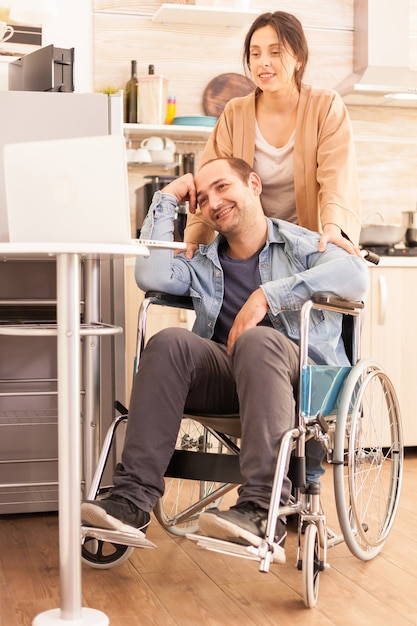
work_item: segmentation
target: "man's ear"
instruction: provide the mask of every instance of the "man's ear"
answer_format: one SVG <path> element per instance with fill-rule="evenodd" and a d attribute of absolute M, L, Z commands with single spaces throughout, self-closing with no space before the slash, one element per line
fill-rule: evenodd
<path fill-rule="evenodd" d="M 248 180 L 249 186 L 251 186 L 254 192 L 257 196 L 261 195 L 262 189 L 262 183 L 260 177 L 255 172 L 251 172 Z"/>

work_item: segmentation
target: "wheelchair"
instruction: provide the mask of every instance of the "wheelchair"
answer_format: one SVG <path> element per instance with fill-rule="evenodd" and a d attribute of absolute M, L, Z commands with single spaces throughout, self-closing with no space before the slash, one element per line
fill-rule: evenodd
<path fill-rule="evenodd" d="M 303 305 L 300 315 L 299 395 L 295 427 L 285 433 L 277 459 L 265 538 L 259 547 L 241 545 L 198 535 L 198 517 L 207 507 L 220 505 L 221 499 L 243 481 L 239 469 L 239 448 L 240 424 L 238 415 L 184 415 L 175 451 L 165 475 L 166 487 L 164 495 L 156 504 L 153 515 L 169 533 L 196 541 L 201 548 L 259 561 L 259 571 L 268 572 L 273 561 L 273 540 L 277 516 L 297 516 L 298 539 L 296 566 L 302 575 L 302 597 L 307 608 L 317 605 L 320 573 L 330 567 L 327 558 L 328 549 L 344 541 L 355 558 L 365 561 L 374 558 L 383 547 L 394 521 L 400 498 L 403 466 L 403 442 L 399 404 L 391 381 L 379 363 L 371 359 L 360 359 L 360 317 L 364 303 L 346 301 L 326 293 L 318 293 Z M 307 358 L 310 314 L 313 309 L 326 309 L 343 314 L 343 336 L 351 366 L 312 365 Z M 123 563 L 136 547 L 156 548 L 150 541 L 125 533 L 82 526 L 82 561 L 92 567 L 107 568 Z M 334 498 L 341 533 L 337 534 L 329 528 L 320 500 L 320 488 L 306 484 L 305 444 L 311 437 L 319 441 L 333 470 Z M 147 315 L 150 305 L 178 307 L 192 309 L 191 299 L 155 292 L 148 292 L 140 308 L 138 321 L 136 367 L 145 344 Z M 127 410 L 116 402 L 119 413 L 107 432 L 87 498 L 93 500 L 110 489 L 100 485 L 117 427 L 128 419 Z M 283 479 L 291 461 L 293 493 L 286 507 L 279 505 Z"/>

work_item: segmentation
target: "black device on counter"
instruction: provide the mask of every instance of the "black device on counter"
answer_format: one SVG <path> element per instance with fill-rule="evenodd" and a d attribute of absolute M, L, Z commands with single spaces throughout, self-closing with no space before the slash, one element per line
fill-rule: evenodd
<path fill-rule="evenodd" d="M 67 49 L 54 47 L 52 44 L 24 56 L 9 64 L 9 91 L 74 92 L 73 72 L 74 60 L 74 48 Z"/>
<path fill-rule="evenodd" d="M 379 256 L 394 256 L 398 257 L 417 256 L 417 246 L 379 246 L 367 246 L 367 250 Z"/>

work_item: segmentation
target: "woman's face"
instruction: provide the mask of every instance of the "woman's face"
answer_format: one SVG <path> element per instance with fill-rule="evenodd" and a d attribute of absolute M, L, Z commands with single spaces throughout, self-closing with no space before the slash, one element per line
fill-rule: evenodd
<path fill-rule="evenodd" d="M 294 73 L 299 64 L 290 48 L 286 48 L 280 42 L 277 34 L 275 30 L 271 25 L 267 25 L 256 30 L 253 34 L 250 43 L 249 56 L 250 68 L 253 82 L 264 92 L 273 92 L 278 91 L 284 88 L 293 88 L 295 84 L 294 79 Z"/>

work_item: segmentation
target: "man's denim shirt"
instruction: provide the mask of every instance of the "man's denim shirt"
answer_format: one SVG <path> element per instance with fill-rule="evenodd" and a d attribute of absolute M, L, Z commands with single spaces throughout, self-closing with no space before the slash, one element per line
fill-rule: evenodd
<path fill-rule="evenodd" d="M 325 291 L 350 300 L 362 300 L 368 288 L 369 280 L 367 264 L 361 259 L 349 254 L 337 246 L 328 243 L 325 253 L 317 252 L 319 235 L 296 225 L 277 219 L 265 218 L 268 223 L 267 241 L 259 256 L 259 268 L 261 279 L 261 287 L 268 301 L 270 318 L 274 327 L 299 344 L 299 313 L 303 304 L 314 292 Z M 223 236 L 219 235 L 209 244 L 200 246 L 190 261 L 184 254 L 175 254 L 170 250 L 152 249 L 149 257 L 136 257 L 136 281 L 141 290 L 158 290 L 177 295 L 191 295 L 196 315 L 193 331 L 200 336 L 208 339 L 212 337 L 223 299 L 223 273 L 218 254 L 218 246 Z M 341 314 L 328 311 L 312 310 L 309 343 L 309 355 L 318 364 L 344 365 L 348 363 L 341 339 Z M 141 238 L 172 241 L 177 203 L 176 197 L 157 191 L 141 230 Z"/>

